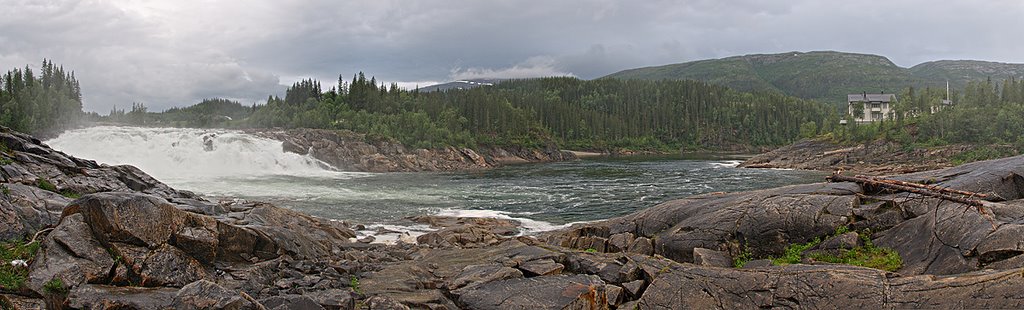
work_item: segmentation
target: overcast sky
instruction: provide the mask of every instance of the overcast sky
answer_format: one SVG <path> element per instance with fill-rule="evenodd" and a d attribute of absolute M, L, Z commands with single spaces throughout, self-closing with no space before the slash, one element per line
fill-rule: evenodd
<path fill-rule="evenodd" d="M 820 0 L 574 1 L 409 1 L 263 0 L 229 1 L 190 0 L 120 1 L 0 0 L 0 67 L 4 70 L 29 64 L 36 68 L 44 57 L 75 71 L 82 85 L 86 110 L 106 113 L 114 105 L 127 108 L 133 102 L 144 102 L 151 111 L 194 104 L 203 98 L 224 97 L 250 103 L 264 100 L 270 94 L 282 95 L 286 86 L 305 77 L 319 78 L 325 86 L 335 84 L 339 73 L 348 79 L 360 70 L 381 80 L 411 86 L 475 77 L 525 77 L 569 75 L 590 79 L 624 69 L 754 53 L 825 50 L 881 54 L 905 68 L 927 60 L 968 59 L 1024 63 L 1024 44 L 1019 33 L 1024 29 L 1024 0 L 964 1 L 826 1 Z"/>

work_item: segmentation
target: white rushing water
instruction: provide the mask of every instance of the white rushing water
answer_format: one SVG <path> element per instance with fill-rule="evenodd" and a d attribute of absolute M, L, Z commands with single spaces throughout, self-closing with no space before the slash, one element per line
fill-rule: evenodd
<path fill-rule="evenodd" d="M 152 176 L 173 186 L 184 182 L 211 181 L 226 177 L 297 176 L 309 177 L 350 178 L 360 174 L 337 172 L 327 165 L 311 157 L 284 152 L 282 148 L 282 142 L 259 137 L 238 131 L 214 129 L 155 128 L 101 126 L 68 131 L 54 139 L 44 142 L 52 147 L 75 156 L 113 165 L 122 164 L 134 165 Z"/>
<path fill-rule="evenodd" d="M 368 229 L 358 232 L 360 237 L 373 235 L 380 242 L 407 241 L 434 229 L 404 219 L 408 217 L 428 214 L 467 217 L 485 217 L 517 220 L 527 234 L 556 229 L 579 222 L 600 220 L 631 213 L 674 198 L 717 191 L 735 191 L 817 181 L 822 177 L 812 172 L 736 168 L 740 161 L 717 159 L 656 158 L 598 158 L 576 161 L 510 166 L 492 170 L 444 173 L 376 173 L 340 172 L 313 158 L 283 151 L 281 142 L 233 130 L 209 129 L 116 127 L 107 126 L 71 130 L 45 143 L 70 155 L 109 164 L 131 164 L 177 189 L 189 190 L 213 199 L 238 198 L 264 201 L 319 217 L 365 224 Z"/>

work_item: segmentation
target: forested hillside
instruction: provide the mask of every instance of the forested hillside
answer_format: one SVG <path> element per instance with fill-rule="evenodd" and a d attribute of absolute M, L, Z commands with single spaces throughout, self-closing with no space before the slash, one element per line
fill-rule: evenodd
<path fill-rule="evenodd" d="M 80 86 L 73 73 L 64 70 L 62 66 L 58 66 L 45 59 L 42 64 L 40 72 L 35 72 L 27 66 L 23 69 L 14 69 L 6 72 L 0 80 L 0 125 L 9 127 L 19 131 L 40 135 L 50 135 L 72 126 L 78 122 L 82 115 L 82 96 Z"/>
<path fill-rule="evenodd" d="M 288 89 L 284 98 L 270 96 L 266 104 L 249 108 L 235 103 L 221 102 L 229 111 L 214 112 L 200 107 L 210 103 L 159 113 L 145 113 L 148 122 L 168 125 L 347 129 L 381 139 L 394 139 L 414 147 L 424 147 L 497 145 L 538 146 L 553 142 L 567 148 L 602 150 L 626 148 L 636 150 L 735 149 L 786 144 L 804 134 L 814 134 L 824 124 L 839 120 L 832 109 L 820 104 L 770 92 L 744 93 L 698 81 L 582 80 L 574 78 L 548 78 L 506 81 L 492 86 L 433 92 L 405 91 L 395 85 L 385 86 L 360 74 L 348 81 L 343 79 L 325 91 L 319 81 L 307 80 L 296 83 Z"/>
<path fill-rule="evenodd" d="M 826 102 L 843 103 L 847 94 L 866 92 L 897 92 L 907 88 L 944 87 L 947 80 L 953 88 L 961 89 L 972 81 L 980 81 L 989 78 L 1001 80 L 1024 75 L 1024 64 L 1012 64 L 965 60 L 947 60 L 923 63 L 910 68 L 899 67 L 883 56 L 825 51 L 819 52 L 800 52 L 748 55 L 626 70 L 609 75 L 604 78 L 657 80 L 666 79 L 695 79 L 746 91 L 757 90 L 775 90 L 789 95 Z"/>

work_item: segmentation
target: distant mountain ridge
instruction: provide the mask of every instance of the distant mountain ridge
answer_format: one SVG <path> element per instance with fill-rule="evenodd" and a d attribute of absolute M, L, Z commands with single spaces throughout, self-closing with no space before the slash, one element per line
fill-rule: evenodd
<path fill-rule="evenodd" d="M 1024 75 L 1024 64 L 1017 64 L 970 60 L 943 60 L 927 62 L 908 68 L 899 67 L 884 56 L 830 51 L 813 51 L 746 55 L 624 70 L 601 78 L 660 80 L 658 79 L 693 79 L 726 86 L 743 91 L 775 90 L 793 96 L 830 102 L 842 102 L 848 93 L 873 92 L 897 92 L 907 87 L 944 87 L 947 79 L 951 87 L 962 88 L 970 81 L 987 79 L 1001 80 L 1013 77 L 1019 79 Z"/>
<path fill-rule="evenodd" d="M 417 88 L 416 90 L 423 92 L 427 92 L 440 91 L 454 89 L 468 89 L 483 86 L 490 86 L 496 83 L 503 81 L 503 79 L 471 79 L 469 80 L 461 80 L 427 86 Z"/>

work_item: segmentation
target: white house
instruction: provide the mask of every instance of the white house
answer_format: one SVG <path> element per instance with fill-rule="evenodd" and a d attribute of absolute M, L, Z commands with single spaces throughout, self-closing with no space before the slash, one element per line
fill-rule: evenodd
<path fill-rule="evenodd" d="M 895 94 L 875 94 L 864 93 L 860 94 L 848 94 L 848 114 L 854 118 L 856 123 L 863 123 L 894 119 L 895 115 L 892 104 L 897 100 Z M 860 110 L 860 114 L 855 114 L 856 110 Z"/>

